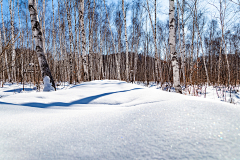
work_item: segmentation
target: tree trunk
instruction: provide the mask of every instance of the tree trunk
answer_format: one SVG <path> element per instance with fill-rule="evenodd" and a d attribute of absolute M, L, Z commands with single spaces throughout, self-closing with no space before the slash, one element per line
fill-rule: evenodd
<path fill-rule="evenodd" d="M 226 51 L 227 47 L 225 40 L 224 34 L 225 20 L 226 9 L 227 5 L 226 6 L 226 1 L 224 1 L 224 10 L 222 12 L 224 13 L 220 14 L 221 22 L 222 32 L 222 36 L 224 47 L 225 56 L 227 64 L 228 74 L 228 87 L 230 84 L 230 70 L 228 58 L 227 53 L 227 49 Z"/>
<path fill-rule="evenodd" d="M 185 47 L 186 49 L 185 40 L 185 29 L 184 31 L 185 27 L 184 18 L 184 14 L 185 0 L 182 0 L 182 7 L 181 11 L 182 15 L 182 31 L 183 43 L 181 51 L 182 61 L 182 66 L 183 78 L 184 86 L 186 86 L 186 76 L 185 72 L 186 60 L 185 56 L 186 54 Z"/>
<path fill-rule="evenodd" d="M 128 83 L 129 79 L 129 65 L 128 50 L 128 42 L 127 31 L 126 16 L 124 6 L 124 0 L 122 0 L 122 7 L 124 19 L 124 25 L 125 31 L 125 35 L 126 49 L 126 80 Z"/>
<path fill-rule="evenodd" d="M 108 21 L 111 34 L 113 46 L 114 47 L 115 57 L 117 68 L 117 74 L 118 80 L 121 80 L 120 69 L 120 67 L 119 62 L 117 58 L 117 54 L 115 45 L 113 36 L 111 28 L 110 21 L 108 15 L 106 6 L 105 1 L 106 0 L 104 0 L 104 4 L 106 12 L 106 14 Z"/>
<path fill-rule="evenodd" d="M 154 77 L 156 77 L 153 79 L 159 80 L 157 65 L 158 63 L 157 49 L 157 45 L 156 30 L 156 0 L 155 1 L 155 26 L 153 26 L 153 24 L 151 16 L 149 7 L 148 0 L 147 0 L 147 4 L 148 10 L 147 8 L 148 12 L 150 21 L 151 22 L 151 26 L 154 38 L 154 42 L 155 56 L 155 64 L 154 62 L 155 66 L 155 73 Z"/>
<path fill-rule="evenodd" d="M 54 8 L 54 4 L 53 0 L 52 1 L 52 5 L 53 17 L 53 21 L 52 19 L 53 27 L 52 25 L 53 29 L 52 27 L 53 42 L 52 41 L 53 45 L 53 71 L 54 69 L 53 77 L 55 74 L 55 80 L 56 78 L 56 65 L 55 58 L 57 53 L 56 52 L 56 41 L 55 26 L 55 21 Z"/>
<path fill-rule="evenodd" d="M 45 44 L 46 46 L 45 41 L 45 0 L 43 0 L 43 10 L 42 15 L 43 13 L 42 17 L 43 16 L 42 20 L 43 26 L 42 31 L 43 35 L 42 33 L 43 37 L 42 35 L 43 47 L 43 51 L 46 57 L 47 60 L 48 58 L 46 52 L 46 48 Z"/>
<path fill-rule="evenodd" d="M 1 72 L 2 70 L 2 74 L 1 81 L 2 79 L 1 83 L 3 83 L 4 75 L 4 58 L 2 54 L 2 48 L 3 50 L 2 46 L 3 48 L 2 40 L 1 27 L 0 30 L 0 41 L 1 39 L 0 44 L 0 55 L 2 63 L 1 67 L 3 68 L 0 70 Z M 0 87 L 1 87 L 1 86 L 0 85 Z"/>
<path fill-rule="evenodd" d="M 98 69 L 99 75 L 99 81 L 103 76 L 104 73 L 103 68 L 103 59 L 102 50 L 103 46 L 102 37 L 102 29 L 101 31 L 102 27 L 101 29 L 102 25 L 102 2 L 100 8 L 101 9 L 100 16 L 100 23 L 99 21 L 100 25 L 99 24 L 100 28 L 100 34 L 99 32 L 100 36 L 99 34 L 100 40 L 100 46 L 99 59 L 100 57 L 99 62 L 99 71 Z M 101 76 L 102 73 L 102 77 Z"/>
<path fill-rule="evenodd" d="M 95 0 L 94 1 L 94 3 L 92 15 L 91 14 L 91 17 L 89 13 L 89 29 L 90 27 L 89 31 L 90 29 L 89 38 L 89 48 L 90 64 L 90 74 L 91 80 L 94 80 L 93 67 L 93 55 L 94 57 L 93 52 L 93 30 L 95 10 Z M 89 12 L 91 12 L 90 9 L 90 1 L 89 4 Z M 90 22 L 90 16 L 91 18 L 92 16 L 91 21 L 91 25 Z"/>
<path fill-rule="evenodd" d="M 133 79 L 134 77 L 134 83 L 136 80 L 137 67 L 138 53 L 138 49 L 140 38 L 140 36 L 141 32 L 140 34 L 141 23 L 140 23 L 137 29 L 137 43 L 135 48 L 135 52 L 134 65 L 134 73 L 133 77 L 134 75 Z"/>
<path fill-rule="evenodd" d="M 23 38 L 22 29 L 20 17 L 20 13 L 19 9 L 20 7 L 19 0 L 17 1 L 18 5 L 17 3 L 18 7 L 18 14 L 19 24 L 20 36 L 22 41 L 21 44 L 21 48 L 23 48 Z M 21 81 L 23 85 L 24 86 L 24 60 L 22 50 L 20 54 L 21 54 Z M 23 91 L 24 89 L 24 88 L 23 86 Z"/>
<path fill-rule="evenodd" d="M 182 93 L 182 89 L 180 85 L 179 70 L 179 68 L 177 54 L 175 47 L 176 43 L 175 34 L 175 25 L 174 10 L 175 12 L 174 0 L 169 0 L 169 43 L 171 56 L 171 60 L 173 69 L 173 82 L 175 89 L 177 93 Z"/>
<path fill-rule="evenodd" d="M 1 9 L 2 21 L 3 34 L 4 40 L 4 44 L 8 43 L 7 42 L 6 35 L 6 31 L 4 23 L 3 13 L 2 0 L 0 0 L 1 5 Z M 7 69 L 8 81 L 10 81 L 11 77 L 8 64 L 8 59 L 7 52 L 5 49 L 5 68 Z"/>
<path fill-rule="evenodd" d="M 81 29 L 82 39 L 81 37 L 82 41 L 82 54 L 83 60 L 82 58 L 83 63 L 84 75 L 84 81 L 87 81 L 88 80 L 87 76 L 88 78 L 88 65 L 87 60 L 86 45 L 86 37 L 85 33 L 84 20 L 84 0 L 80 0 L 79 16 L 79 20 L 81 24 Z"/>
<path fill-rule="evenodd" d="M 69 74 L 70 80 L 70 84 L 74 83 L 73 82 L 73 57 L 72 55 L 73 41 L 72 27 L 71 20 L 71 8 L 72 10 L 71 6 L 72 8 L 71 4 L 71 0 L 70 2 L 70 6 L 69 3 L 69 1 L 65 2 L 67 14 L 67 18 L 69 31 L 69 38 L 70 42 L 69 45 L 70 49 L 69 52 L 70 50 L 69 56 L 69 60 L 70 70 Z"/>
<path fill-rule="evenodd" d="M 60 49 L 60 60 L 59 58 L 60 62 L 60 66 L 59 67 L 61 71 L 60 70 L 61 77 L 61 81 L 63 81 L 62 76 L 64 76 L 65 73 L 64 72 L 65 67 L 64 69 L 64 65 L 63 61 L 64 63 L 63 57 L 64 59 L 63 52 L 63 48 L 62 37 L 62 33 L 61 20 L 60 9 L 60 5 L 59 0 L 58 1 L 58 15 L 59 27 L 59 31 L 58 29 L 59 33 L 59 37 Z"/>
<path fill-rule="evenodd" d="M 56 90 L 54 81 L 52 77 L 51 72 L 50 70 L 44 54 L 42 46 L 43 46 L 42 38 L 42 34 L 40 25 L 37 12 L 36 4 L 36 0 L 28 0 L 29 6 L 30 17 L 31 19 L 32 29 L 33 37 L 35 41 L 36 51 L 42 76 L 43 79 L 48 76 L 50 78 L 50 82 L 54 88 Z"/>
<path fill-rule="evenodd" d="M 63 39 L 64 55 L 64 63 L 63 61 L 64 65 L 64 85 L 66 81 L 69 81 L 68 76 L 68 72 L 70 67 L 69 66 L 68 60 L 67 49 L 67 45 L 66 41 L 67 37 L 66 39 L 65 26 L 65 13 L 67 12 L 64 12 L 63 19 L 62 29 Z"/>
<path fill-rule="evenodd" d="M 192 37 L 191 49 L 190 64 L 190 83 L 193 84 L 192 78 L 193 74 L 193 59 L 194 45 L 195 31 L 195 25 L 196 11 L 196 3 L 197 3 L 195 0 L 194 7 L 193 13 L 194 11 L 193 15 L 194 13 L 193 18 L 193 22 Z"/>
<path fill-rule="evenodd" d="M 11 65 L 12 69 L 11 73 L 12 81 L 16 82 L 16 76 L 15 61 L 16 54 L 15 49 L 15 40 L 14 36 L 15 38 L 14 31 L 14 0 L 12 4 L 12 0 L 9 0 L 9 7 L 11 19 L 11 39 L 12 43 L 11 41 L 12 45 L 12 63 Z"/>
<path fill-rule="evenodd" d="M 207 79 L 207 84 L 210 84 L 208 72 L 206 65 L 205 55 L 203 49 L 202 42 L 203 42 L 201 37 L 198 24 L 196 24 L 198 32 L 198 35 L 200 39 L 200 44 L 202 52 L 203 59 L 204 65 L 205 70 Z"/>
<path fill-rule="evenodd" d="M 75 31 L 75 35 L 74 39 L 75 37 L 74 50 L 74 62 L 75 66 L 74 68 L 75 72 L 74 76 L 75 74 L 75 85 L 77 81 L 78 83 L 80 79 L 79 77 L 80 73 L 79 72 L 79 56 L 76 55 L 78 55 L 77 52 L 78 48 L 77 50 L 78 43 L 77 32 L 77 1 L 75 1 L 74 10 L 74 26 L 75 24 L 74 29 L 75 29 L 74 33 Z"/>

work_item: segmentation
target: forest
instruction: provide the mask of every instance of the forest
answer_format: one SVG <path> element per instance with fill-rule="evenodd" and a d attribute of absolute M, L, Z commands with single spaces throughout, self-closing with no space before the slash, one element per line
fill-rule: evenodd
<path fill-rule="evenodd" d="M 135 159 L 180 160 L 188 159 L 201 160 L 209 159 L 220 160 L 240 160 L 240 87 L 239 83 L 240 75 L 239 69 L 240 63 L 240 24 L 239 20 L 240 0 L 0 0 L 0 143 L 0 160 L 66 160 L 131 160 Z"/>
<path fill-rule="evenodd" d="M 2 86 L 6 82 L 11 82 L 41 84 L 45 75 L 49 76 L 54 87 L 63 81 L 75 84 L 87 81 L 106 79 L 123 80 L 129 82 L 139 81 L 148 83 L 152 81 L 162 84 L 167 83 L 177 86 L 198 85 L 235 86 L 239 85 L 239 39 L 240 25 L 238 18 L 240 2 L 236 0 L 181 0 L 169 1 L 169 6 L 158 0 L 134 0 L 130 1 L 118 0 L 114 1 L 100 0 L 31 0 L 27 1 L 19 0 L 1 0 L 0 47 L 0 79 Z M 164 6 L 169 7 L 169 13 L 163 11 Z M 161 19 L 165 14 L 169 15 L 169 19 Z"/>

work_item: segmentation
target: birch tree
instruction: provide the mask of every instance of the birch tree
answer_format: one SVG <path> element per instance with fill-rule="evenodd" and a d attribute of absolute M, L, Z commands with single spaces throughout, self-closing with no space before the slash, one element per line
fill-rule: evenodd
<path fill-rule="evenodd" d="M 69 31 L 69 37 L 70 41 L 69 45 L 70 49 L 69 58 L 70 71 L 69 74 L 70 80 L 70 84 L 72 84 L 73 80 L 72 74 L 73 72 L 73 58 L 72 54 L 73 42 L 73 36 L 72 29 L 71 14 L 71 2 L 72 4 L 71 0 L 69 4 L 69 1 L 67 1 L 69 0 L 65 1 L 65 3 L 67 14 L 68 27 Z"/>
<path fill-rule="evenodd" d="M 159 79 L 158 73 L 158 69 L 157 65 L 159 64 L 159 60 L 157 54 L 158 49 L 157 48 L 157 43 L 156 28 L 156 22 L 157 24 L 156 19 L 156 11 L 157 13 L 156 8 L 157 5 L 156 0 L 155 1 L 154 5 L 155 9 L 155 23 L 153 27 L 153 22 L 152 20 L 150 11 L 149 6 L 148 0 L 147 1 L 147 9 L 149 16 L 150 21 L 153 34 L 154 42 L 155 59 L 155 75 L 157 82 Z"/>
<path fill-rule="evenodd" d="M 140 4 L 138 1 L 136 4 L 136 14 L 133 16 L 135 16 L 134 19 L 136 19 L 132 22 L 134 22 L 133 26 L 136 26 L 135 29 L 137 33 L 136 34 L 136 41 L 138 41 L 134 43 L 136 43 L 135 46 L 134 62 L 133 80 L 134 82 L 136 81 L 137 67 L 138 55 L 139 43 L 141 36 L 141 19 L 140 21 L 139 17 L 142 18 L 142 16 L 143 12 L 141 11 Z"/>
<path fill-rule="evenodd" d="M 52 86 L 56 90 L 55 84 L 50 70 L 44 54 L 43 48 L 42 35 L 41 29 L 38 17 L 36 4 L 36 0 L 28 0 L 28 5 L 30 14 L 32 30 L 33 38 L 35 41 L 36 51 L 40 68 L 43 80 L 44 79 L 48 76 L 50 78 L 50 82 Z"/>
<path fill-rule="evenodd" d="M 43 0 L 43 6 L 42 19 L 42 27 L 43 25 L 42 32 L 43 34 L 42 39 L 43 43 L 43 47 L 44 55 L 45 53 L 47 57 L 46 51 L 45 42 L 45 0 Z"/>
<path fill-rule="evenodd" d="M 127 31 L 126 16 L 124 6 L 124 0 L 122 0 L 122 5 L 123 15 L 124 21 L 125 35 L 126 49 L 126 80 L 128 83 L 129 79 L 129 65 L 128 50 L 128 42 Z"/>
<path fill-rule="evenodd" d="M 173 82 L 175 89 L 177 93 L 182 93 L 182 89 L 180 85 L 179 68 L 177 54 L 175 47 L 176 47 L 175 30 L 175 20 L 174 15 L 175 7 L 174 0 L 169 0 L 169 42 L 171 57 L 172 66 L 173 70 Z"/>
<path fill-rule="evenodd" d="M 7 42 L 6 33 L 5 25 L 3 15 L 3 6 L 2 8 L 3 4 L 2 6 L 2 0 L 0 0 L 1 5 L 1 9 L 2 23 L 3 32 L 4 42 L 5 46 Z M 8 57 L 6 49 L 4 52 L 5 54 L 5 67 L 7 70 L 8 80 L 9 82 L 11 78 L 8 64 Z"/>
<path fill-rule="evenodd" d="M 99 24 L 100 28 L 100 33 L 99 31 L 100 36 L 99 34 L 100 40 L 100 47 L 99 58 L 100 56 L 99 64 L 99 68 L 98 66 L 99 70 L 99 72 L 98 70 L 99 74 L 99 81 L 101 78 L 101 72 L 103 77 L 104 77 L 103 62 L 103 58 L 102 51 L 103 47 L 102 32 L 102 27 L 101 29 L 102 25 L 102 1 L 100 0 L 101 4 L 100 2 L 100 26 Z"/>
<path fill-rule="evenodd" d="M 217 9 L 219 13 L 219 17 L 221 29 L 221 42 L 219 52 L 219 56 L 218 71 L 217 82 L 218 84 L 222 83 L 220 81 L 220 73 L 222 70 L 221 71 L 222 65 L 221 67 L 222 59 L 222 51 L 224 46 L 224 48 L 225 56 L 227 64 L 228 76 L 228 86 L 230 83 L 230 70 L 228 58 L 227 54 L 225 38 L 225 33 L 224 33 L 226 26 L 225 22 L 226 20 L 227 12 L 226 14 L 227 10 L 227 4 L 226 0 L 219 0 L 219 7 L 218 7 L 214 4 L 209 3 L 212 5 Z M 233 20 L 234 15 L 227 21 Z"/>
<path fill-rule="evenodd" d="M 88 78 L 88 65 L 87 60 L 86 45 L 86 37 L 85 32 L 84 17 L 84 0 L 80 0 L 79 11 L 79 19 L 81 26 L 81 35 L 82 39 L 81 37 L 82 42 L 81 40 L 82 44 L 82 58 L 84 73 L 84 81 L 87 81 L 88 80 L 87 76 Z"/>
<path fill-rule="evenodd" d="M 220 6 L 219 15 L 220 13 L 221 32 L 222 30 L 221 34 L 222 32 L 221 42 L 221 46 L 222 44 L 224 45 L 224 49 L 226 61 L 227 62 L 228 78 L 228 87 L 230 84 L 230 70 L 229 63 L 228 59 L 227 48 L 225 40 L 225 36 L 224 32 L 226 23 L 225 25 L 226 12 L 227 8 L 226 0 L 225 1 L 219 0 Z M 220 81 L 219 79 L 218 82 Z M 225 4 L 222 4 L 223 3 Z"/>
<path fill-rule="evenodd" d="M 12 67 L 11 65 L 12 69 L 11 76 L 13 81 L 15 82 L 16 80 L 16 76 L 15 61 L 16 54 L 15 47 L 15 40 L 14 36 L 15 38 L 14 31 L 14 0 L 12 3 L 12 0 L 9 0 L 9 6 L 11 21 L 11 35 L 12 51 L 12 65 L 11 63 Z"/>
<path fill-rule="evenodd" d="M 111 34 L 112 41 L 114 49 L 116 62 L 117 68 L 117 74 L 118 80 L 121 80 L 120 69 L 119 61 L 118 61 L 116 49 L 115 45 L 112 31 L 110 21 L 108 15 L 106 6 L 105 1 L 106 0 L 104 0 L 104 4 L 106 12 L 106 16 L 107 16 L 109 26 Z"/>
<path fill-rule="evenodd" d="M 1 34 L 2 30 L 0 27 L 0 55 L 2 63 L 1 68 L 2 66 L 2 75 L 1 79 L 2 77 L 1 81 L 2 79 L 1 83 L 3 83 L 4 75 L 4 59 L 2 51 L 3 44 L 2 43 L 2 32 Z"/>
<path fill-rule="evenodd" d="M 19 24 L 20 36 L 22 41 L 21 44 L 21 48 L 23 48 L 23 34 L 21 22 L 20 15 L 20 5 L 19 0 L 17 2 L 18 10 L 18 14 Z M 23 85 L 23 91 L 24 89 L 24 61 L 23 54 L 21 51 L 21 81 Z"/>
<path fill-rule="evenodd" d="M 183 44 L 181 46 L 181 52 L 182 64 L 183 80 L 185 86 L 186 84 L 186 78 L 185 73 L 186 57 L 186 51 L 185 36 L 185 25 L 184 18 L 185 4 L 185 0 L 182 0 L 181 14 L 182 18 L 181 16 L 182 20 L 181 18 L 182 24 L 182 42 Z"/>
<path fill-rule="evenodd" d="M 196 16 L 197 16 L 196 13 L 197 0 L 194 0 L 194 7 L 192 9 L 192 15 L 193 13 L 192 18 L 193 18 L 192 29 L 192 37 L 191 48 L 190 63 L 190 82 L 192 85 L 193 81 L 192 83 L 193 69 L 193 62 L 194 64 L 193 60 L 194 46 L 195 32 Z"/>
<path fill-rule="evenodd" d="M 53 57 L 56 57 L 56 36 L 55 32 L 56 34 L 55 29 L 55 21 L 54 8 L 54 4 L 53 0 L 52 1 L 52 13 L 53 11 L 52 19 L 53 17 L 52 24 L 53 22 L 52 30 L 53 42 L 52 40 L 53 46 Z M 54 72 L 54 76 L 56 73 L 56 69 L 55 71 L 56 67 L 56 64 L 54 60 L 53 64 Z"/>
<path fill-rule="evenodd" d="M 59 43 L 60 47 L 60 57 L 64 57 L 63 54 L 63 47 L 62 38 L 62 34 L 61 19 L 60 8 L 60 4 L 59 0 L 58 1 L 58 16 L 59 28 L 58 32 L 59 30 L 59 41 L 60 45 Z M 64 72 L 65 68 L 64 65 L 64 61 L 62 58 L 62 61 L 60 63 L 61 72 L 60 73 L 62 78 L 63 74 L 65 78 Z"/>
<path fill-rule="evenodd" d="M 210 82 L 207 68 L 206 64 L 205 55 L 202 44 L 202 41 L 203 43 L 202 38 L 200 32 L 198 21 L 198 17 L 197 10 L 196 11 L 196 16 L 197 14 L 196 19 L 196 26 L 198 34 L 198 36 L 200 39 L 200 45 L 202 53 L 203 60 L 204 64 L 204 67 L 207 79 L 207 85 L 211 83 Z"/>
<path fill-rule="evenodd" d="M 95 4 L 96 6 L 95 0 L 94 0 L 93 11 L 92 10 L 92 15 L 89 15 L 89 29 L 90 27 L 89 32 L 89 48 L 90 64 L 90 75 L 92 81 L 94 79 L 93 68 L 93 27 L 94 23 L 95 11 Z M 89 13 L 90 11 L 90 1 L 89 3 Z M 91 20 L 92 20 L 90 25 L 90 17 L 92 17 Z"/>

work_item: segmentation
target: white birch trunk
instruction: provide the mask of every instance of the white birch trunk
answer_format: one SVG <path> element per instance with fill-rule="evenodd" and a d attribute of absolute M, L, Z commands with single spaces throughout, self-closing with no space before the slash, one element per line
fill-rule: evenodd
<path fill-rule="evenodd" d="M 62 41 L 62 31 L 61 22 L 60 9 L 60 5 L 59 0 L 58 1 L 58 16 L 59 24 L 59 28 L 58 32 L 59 30 L 59 35 L 60 49 L 60 67 L 58 68 L 61 68 L 61 72 L 59 73 L 61 73 L 61 77 L 64 76 L 65 73 L 64 72 L 65 68 L 64 65 L 63 61 L 64 62 L 62 58 L 64 57 L 63 54 L 63 48 L 62 44 L 63 46 Z"/>
<path fill-rule="evenodd" d="M 47 60 L 48 58 L 46 52 L 45 36 L 45 0 L 43 0 L 43 11 L 42 16 L 43 16 L 42 20 L 43 26 L 42 30 L 43 36 L 42 35 L 43 46 L 43 50 Z"/>
<path fill-rule="evenodd" d="M 123 23 L 119 22 L 118 27 L 118 57 L 117 55 L 118 59 L 118 64 L 119 64 L 118 68 L 119 66 L 118 73 L 120 76 L 120 72 L 121 64 L 120 66 L 121 62 L 121 42 L 122 28 L 122 24 Z M 120 11 L 118 11 L 118 16 L 120 22 Z"/>
<path fill-rule="evenodd" d="M 1 77 L 2 79 L 1 83 L 3 83 L 4 77 L 4 58 L 2 54 L 3 54 L 2 51 L 3 44 L 2 43 L 2 36 L 1 32 L 2 32 L 0 27 L 0 55 L 2 63 L 2 67 L 1 65 L 2 69 L 2 77 Z M 1 86 L 0 85 L 0 87 L 1 87 Z"/>
<path fill-rule="evenodd" d="M 3 34 L 4 40 L 4 44 L 5 46 L 7 42 L 6 35 L 6 31 L 4 23 L 5 24 L 4 22 L 3 13 L 2 0 L 0 0 L 1 6 L 1 10 L 2 22 Z M 5 68 L 7 69 L 8 81 L 10 81 L 11 77 L 8 65 L 8 59 L 7 52 L 5 49 Z"/>
<path fill-rule="evenodd" d="M 146 17 L 146 31 L 145 42 L 146 44 L 145 44 L 144 59 L 144 82 L 148 81 L 147 80 L 147 76 L 146 69 L 147 69 L 146 58 L 148 50 L 148 42 L 147 44 L 148 41 L 147 26 L 148 26 L 147 19 L 147 14 Z"/>
<path fill-rule="evenodd" d="M 180 6 L 179 1 L 177 0 L 177 16 L 178 24 L 177 28 L 178 36 L 178 48 L 177 46 L 178 50 L 178 53 L 180 53 L 181 59 L 182 60 L 183 59 L 182 54 L 182 47 L 181 44 L 182 46 L 181 41 L 181 35 L 180 31 L 181 33 L 180 26 L 180 15 L 179 11 L 180 13 L 180 8 L 179 10 Z M 180 78 L 181 76 L 181 71 L 179 71 L 180 73 Z"/>
<path fill-rule="evenodd" d="M 148 10 L 147 8 L 148 12 L 150 21 L 153 34 L 154 38 L 154 42 L 155 56 L 155 64 L 154 62 L 155 66 L 155 76 L 153 77 L 156 77 L 156 80 L 159 80 L 158 71 L 157 65 L 158 63 L 157 46 L 156 31 L 156 0 L 155 1 L 155 26 L 154 28 L 152 20 L 149 7 L 148 0 L 147 0 L 147 4 Z"/>
<path fill-rule="evenodd" d="M 55 21 L 54 8 L 54 4 L 53 0 L 52 1 L 52 6 L 53 18 L 53 22 L 52 20 L 53 26 L 52 25 L 53 29 L 52 27 L 53 41 L 53 69 L 54 71 L 53 76 L 54 74 L 56 79 L 56 65 L 55 58 L 57 53 L 56 52 L 56 41 L 55 26 Z"/>
<path fill-rule="evenodd" d="M 75 72 L 75 80 L 76 78 L 75 82 L 76 84 L 76 80 L 80 81 L 79 61 L 79 55 L 77 59 L 77 49 L 78 43 L 77 38 L 78 40 L 77 35 L 77 1 L 75 1 L 74 12 L 74 23 L 75 27 L 74 25 L 75 31 L 75 39 L 74 48 L 74 52 L 75 68 L 73 69 L 77 70 Z"/>
<path fill-rule="evenodd" d="M 140 27 L 141 29 L 141 22 L 139 27 L 138 25 L 139 28 L 136 30 L 138 31 L 137 38 L 137 43 L 135 47 L 135 51 L 134 62 L 134 70 L 133 74 L 134 82 L 136 81 L 137 65 L 138 55 L 138 49 L 140 38 L 140 34 L 141 34 L 139 30 Z"/>
<path fill-rule="evenodd" d="M 224 1 L 224 10 L 222 12 L 224 13 L 220 15 L 220 17 L 223 16 L 221 19 L 222 31 L 222 36 L 223 42 L 225 46 L 224 53 L 225 51 L 225 56 L 227 64 L 228 74 L 228 87 L 230 84 L 230 69 L 227 53 L 227 49 L 226 51 L 227 47 L 225 40 L 224 35 L 225 20 L 226 10 L 227 4 L 226 6 L 226 1 Z"/>
<path fill-rule="evenodd" d="M 78 57 L 79 60 L 77 61 L 79 62 L 78 67 L 78 73 L 79 81 L 82 81 L 82 75 L 81 77 L 82 71 L 82 57 L 81 52 L 82 54 L 81 50 L 82 46 L 81 48 L 81 43 L 80 39 L 81 35 L 81 27 L 79 22 L 79 26 L 78 30 L 80 30 L 78 32 L 79 36 L 78 34 L 79 38 L 78 45 L 78 52 L 79 50 L 78 54 L 79 52 Z"/>
<path fill-rule="evenodd" d="M 186 61 L 185 56 L 186 55 L 185 50 L 186 46 L 185 45 L 185 29 L 184 31 L 185 27 L 184 18 L 184 14 L 185 0 L 182 0 L 182 7 L 181 11 L 182 17 L 182 33 L 183 41 L 182 39 L 183 44 L 181 50 L 182 66 L 183 78 L 184 86 L 186 85 L 186 81 L 185 70 Z"/>
<path fill-rule="evenodd" d="M 69 81 L 68 72 L 70 67 L 69 66 L 68 60 L 67 49 L 67 43 L 66 41 L 67 37 L 66 39 L 65 26 L 65 20 L 66 12 L 64 12 L 63 19 L 62 29 L 63 39 L 64 57 L 64 68 L 65 66 L 64 73 L 64 78 L 65 76 L 64 80 L 65 78 L 64 82 L 67 81 Z"/>
<path fill-rule="evenodd" d="M 82 57 L 84 73 L 84 81 L 87 81 L 88 79 L 88 65 L 87 60 L 86 45 L 86 37 L 85 33 L 84 20 L 84 0 L 80 0 L 79 16 L 79 18 L 81 25 L 82 42 Z"/>
<path fill-rule="evenodd" d="M 17 1 L 18 9 L 18 14 L 19 24 L 20 36 L 22 41 L 21 46 L 22 49 L 23 47 L 23 37 L 21 24 L 20 15 L 20 10 L 19 12 L 20 5 L 19 0 Z M 22 80 L 21 80 L 24 87 L 24 61 L 23 54 L 21 51 L 21 72 Z"/>
<path fill-rule="evenodd" d="M 31 21 L 33 37 L 35 41 L 36 50 L 39 63 L 40 68 L 42 75 L 42 77 L 44 80 L 47 75 L 50 79 L 50 82 L 55 89 L 56 90 L 54 81 L 52 77 L 51 72 L 48 66 L 48 64 L 45 57 L 43 50 L 42 36 L 41 29 L 38 17 L 36 5 L 36 0 L 28 0 L 29 9 Z"/>
<path fill-rule="evenodd" d="M 196 5 L 197 1 L 196 0 L 194 4 L 194 8 L 193 13 L 194 11 L 193 16 L 193 23 L 192 38 L 191 48 L 190 63 L 190 82 L 193 86 L 192 78 L 193 72 L 193 59 L 194 45 L 195 31 L 195 25 L 196 21 L 195 23 L 196 15 Z"/>
<path fill-rule="evenodd" d="M 95 0 L 94 1 L 94 3 L 92 17 L 91 26 L 88 27 L 90 27 L 89 40 L 89 48 L 90 64 L 90 74 L 91 80 L 94 80 L 93 67 L 93 31 L 94 19 L 95 15 L 94 17 L 95 11 Z M 90 11 L 90 2 L 89 4 L 89 13 Z M 90 23 L 90 19 L 89 17 L 89 21 Z"/>
<path fill-rule="evenodd" d="M 104 72 L 103 71 L 103 63 L 102 48 L 103 44 L 102 39 L 102 32 L 101 28 L 102 24 L 102 2 L 100 5 L 101 12 L 100 13 L 100 36 L 99 34 L 100 40 L 100 46 L 99 59 L 100 57 L 99 64 L 99 72 L 98 70 L 99 74 L 99 81 L 101 78 L 101 72 L 103 76 Z M 101 0 L 99 1 L 103 2 Z"/>
<path fill-rule="evenodd" d="M 205 55 L 203 49 L 202 42 L 203 42 L 201 37 L 198 24 L 196 23 L 197 28 L 198 32 L 198 35 L 200 39 L 200 43 L 201 41 L 200 45 L 202 52 L 203 59 L 204 65 L 205 70 L 207 79 L 207 85 L 210 84 L 208 72 L 206 65 Z"/>
<path fill-rule="evenodd" d="M 128 50 L 128 42 L 127 31 L 126 16 L 124 6 L 124 0 L 122 0 L 122 6 L 124 21 L 125 35 L 126 49 L 126 80 L 128 83 L 129 79 L 129 65 Z"/>
<path fill-rule="evenodd" d="M 110 22 L 108 15 L 107 10 L 105 3 L 105 0 L 104 0 L 104 4 L 106 12 L 106 14 L 108 21 L 111 34 L 113 46 L 114 48 L 115 56 L 117 68 L 117 76 L 118 78 L 116 79 L 121 80 L 120 69 L 119 61 L 118 61 L 116 49 L 113 36 Z"/>
<path fill-rule="evenodd" d="M 70 0 L 70 4 L 69 6 L 69 1 L 65 2 L 65 4 L 67 12 L 67 17 L 69 32 L 69 37 L 70 41 L 69 45 L 70 49 L 69 58 L 69 65 L 70 73 L 69 71 L 70 84 L 74 83 L 73 82 L 73 62 L 72 64 L 73 60 L 72 52 L 73 44 L 73 36 L 72 31 L 71 16 L 71 2 Z"/>
<path fill-rule="evenodd" d="M 169 43 L 171 56 L 171 60 L 173 69 L 173 82 L 175 89 L 177 93 L 182 93 L 182 89 L 180 85 L 179 68 L 177 54 L 175 47 L 176 46 L 175 33 L 175 20 L 174 15 L 175 7 L 174 0 L 169 0 Z"/>
<path fill-rule="evenodd" d="M 16 82 L 16 74 L 15 63 L 15 59 L 16 55 L 15 48 L 14 27 L 14 0 L 13 1 L 12 3 L 12 0 L 9 0 L 9 6 L 11 21 L 11 35 L 12 51 L 12 61 L 11 65 L 12 69 L 11 73 L 12 81 Z"/>

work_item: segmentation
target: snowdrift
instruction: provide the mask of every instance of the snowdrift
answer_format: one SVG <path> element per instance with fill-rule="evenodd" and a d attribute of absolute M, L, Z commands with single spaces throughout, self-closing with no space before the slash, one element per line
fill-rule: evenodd
<path fill-rule="evenodd" d="M 0 95 L 4 92 L 6 96 L 0 97 L 0 159 L 9 160 L 18 159 L 16 160 L 51 159 L 118 159 L 240 159 L 240 107 L 235 105 L 230 104 L 207 99 L 186 96 L 128 83 L 122 81 L 110 80 L 85 82 L 84 83 L 54 92 L 41 92 L 31 91 L 26 93 L 14 94 L 12 88 L 8 88 L 0 89 Z"/>

